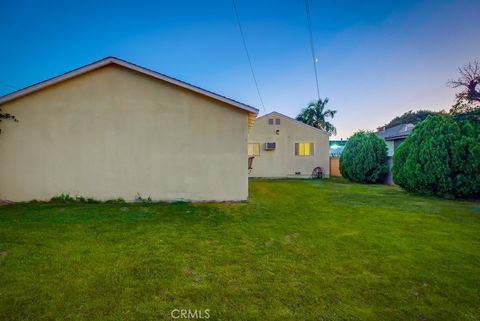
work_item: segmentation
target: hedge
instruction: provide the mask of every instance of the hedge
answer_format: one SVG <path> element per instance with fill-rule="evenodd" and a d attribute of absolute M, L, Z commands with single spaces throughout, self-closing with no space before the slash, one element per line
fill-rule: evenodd
<path fill-rule="evenodd" d="M 407 190 L 418 193 L 451 197 L 480 197 L 480 123 L 474 120 L 458 119 L 451 116 L 440 115 L 442 116 L 430 116 L 424 121 L 418 124 L 407 138 L 396 150 L 393 159 L 393 178 L 394 182 Z"/>
<path fill-rule="evenodd" d="M 374 133 L 370 132 L 361 131 L 356 133 L 348 139 L 340 158 L 340 171 L 343 177 L 355 182 L 368 183 L 376 183 L 382 181 L 388 172 L 387 157 L 387 147 L 384 141 Z"/>

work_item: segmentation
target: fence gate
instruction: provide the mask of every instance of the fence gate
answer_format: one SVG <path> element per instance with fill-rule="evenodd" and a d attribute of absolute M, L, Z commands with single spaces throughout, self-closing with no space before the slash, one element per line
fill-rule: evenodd
<path fill-rule="evenodd" d="M 339 157 L 335 157 L 331 156 L 330 159 L 330 177 L 341 177 L 341 175 L 339 167 Z"/>

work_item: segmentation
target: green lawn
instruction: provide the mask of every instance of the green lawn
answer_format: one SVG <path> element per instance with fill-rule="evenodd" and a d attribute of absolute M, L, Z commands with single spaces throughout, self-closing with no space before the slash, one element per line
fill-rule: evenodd
<path fill-rule="evenodd" d="M 250 181 L 250 199 L 247 203 L 225 204 L 21 204 L 0 206 L 0 320 L 171 320 L 172 309 L 209 310 L 210 320 L 480 320 L 480 203 L 429 198 L 410 195 L 395 187 L 350 184 L 342 180 L 318 181 Z"/>

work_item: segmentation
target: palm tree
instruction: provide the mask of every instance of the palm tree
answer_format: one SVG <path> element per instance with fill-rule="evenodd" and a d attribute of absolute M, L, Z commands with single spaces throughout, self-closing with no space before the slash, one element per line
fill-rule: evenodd
<path fill-rule="evenodd" d="M 326 131 L 333 134 L 336 134 L 336 128 L 331 123 L 326 120 L 327 117 L 333 118 L 337 111 L 335 110 L 324 110 L 329 100 L 326 97 L 324 100 L 320 99 L 316 102 L 314 101 L 310 102 L 306 108 L 302 109 L 296 118 L 297 120 L 309 125 Z"/>

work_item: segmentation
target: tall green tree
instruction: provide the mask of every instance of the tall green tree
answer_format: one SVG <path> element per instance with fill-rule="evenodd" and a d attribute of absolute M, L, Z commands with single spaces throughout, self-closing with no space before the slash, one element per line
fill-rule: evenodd
<path fill-rule="evenodd" d="M 318 101 L 314 101 L 310 102 L 306 108 L 303 108 L 296 118 L 297 120 L 309 125 L 326 131 L 333 134 L 336 134 L 336 129 L 333 124 L 328 121 L 327 122 L 327 118 L 333 118 L 337 112 L 337 110 L 326 109 L 326 106 L 330 99 L 326 98 L 324 100 L 320 99 Z"/>
<path fill-rule="evenodd" d="M 427 110 L 421 110 L 415 111 L 409 110 L 411 111 L 406 112 L 400 116 L 394 118 L 388 123 L 384 125 L 376 128 L 379 131 L 384 130 L 398 125 L 407 123 L 416 124 L 426 119 L 430 115 L 435 115 L 444 114 L 444 111 L 439 111 L 439 112 Z"/>
<path fill-rule="evenodd" d="M 6 113 L 2 112 L 2 110 L 0 107 L 0 123 L 4 120 L 12 120 L 16 122 L 18 121 L 15 116 L 8 113 Z M 1 133 L 1 127 L 0 129 L 0 135 Z"/>

